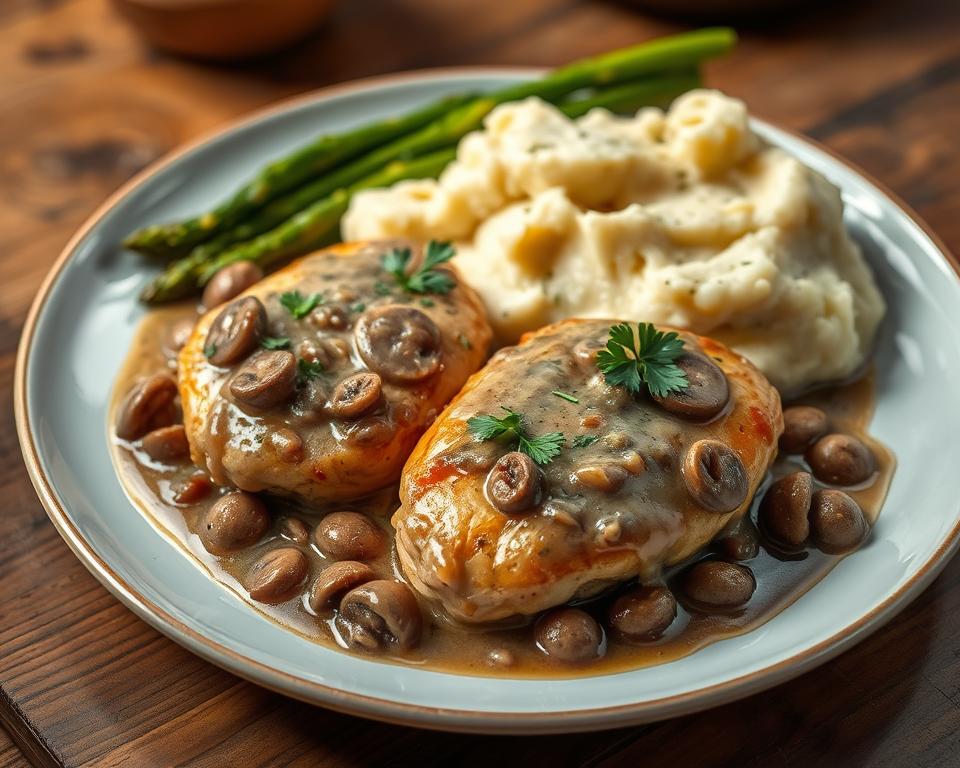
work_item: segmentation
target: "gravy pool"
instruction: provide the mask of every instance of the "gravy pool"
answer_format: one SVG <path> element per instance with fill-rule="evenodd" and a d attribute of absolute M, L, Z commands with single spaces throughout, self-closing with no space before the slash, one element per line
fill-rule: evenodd
<path fill-rule="evenodd" d="M 336 507 L 305 509 L 279 499 L 268 500 L 273 519 L 270 530 L 257 544 L 227 556 L 213 556 L 203 547 L 197 534 L 203 514 L 219 497 L 215 486 L 203 499 L 187 505 L 173 501 L 177 488 L 204 473 L 185 460 L 170 464 L 154 461 L 135 445 L 112 436 L 119 403 L 136 380 L 158 372 L 174 370 L 164 343 L 178 321 L 197 317 L 194 305 L 169 307 L 153 311 L 141 323 L 115 386 L 109 417 L 112 453 L 117 472 L 129 496 L 157 526 L 214 578 L 266 616 L 310 640 L 330 647 L 345 648 L 333 618 L 314 614 L 305 598 L 311 580 L 331 562 L 311 542 L 310 534 L 322 515 Z M 573 666 L 553 660 L 537 648 L 531 624 L 475 629 L 455 625 L 441 614 L 427 614 L 420 645 L 402 654 L 377 654 L 375 658 L 463 674 L 521 677 L 570 677 L 609 673 L 653 665 L 683 657 L 715 641 L 749 631 L 775 616 L 823 578 L 843 558 L 810 547 L 789 555 L 779 551 L 761 536 L 759 554 L 746 563 L 755 576 L 757 589 L 745 607 L 730 613 L 704 613 L 684 604 L 681 589 L 673 588 L 679 602 L 677 618 L 658 641 L 629 643 L 607 635 L 605 656 L 586 665 Z M 833 429 L 861 439 L 873 453 L 877 470 L 866 484 L 845 490 L 859 503 L 872 526 L 879 514 L 896 464 L 892 453 L 866 433 L 874 409 L 874 380 L 869 371 L 855 381 L 812 393 L 789 404 L 813 405 L 826 411 Z M 280 545 L 298 547 L 310 560 L 310 577 L 301 594 L 281 604 L 269 605 L 251 600 L 242 582 L 255 559 Z M 392 542 L 394 536 L 388 520 L 398 505 L 395 487 L 375 493 L 362 503 L 351 503 L 348 508 L 364 512 L 377 522 Z M 754 521 L 765 489 L 776 479 L 799 469 L 810 470 L 801 456 L 780 456 L 753 501 L 751 517 Z M 392 545 L 385 554 L 368 563 L 380 578 L 403 580 Z M 604 624 L 603 617 L 622 588 L 578 605 Z M 674 587 L 681 571 L 716 550 L 709 548 L 662 575 L 668 586 Z"/>

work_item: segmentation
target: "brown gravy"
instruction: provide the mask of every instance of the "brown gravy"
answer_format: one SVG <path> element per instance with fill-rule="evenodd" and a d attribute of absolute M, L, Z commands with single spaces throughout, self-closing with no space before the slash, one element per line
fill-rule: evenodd
<path fill-rule="evenodd" d="M 762 543 L 759 555 L 746 563 L 755 575 L 758 589 L 745 607 L 731 614 L 707 614 L 685 607 L 679 590 L 674 590 L 680 601 L 678 617 L 660 640 L 632 645 L 609 637 L 604 657 L 585 666 L 573 667 L 553 661 L 536 647 L 530 626 L 472 629 L 456 626 L 442 616 L 429 616 L 421 644 L 405 654 L 386 657 L 391 661 L 466 674 L 520 677 L 567 677 L 609 673 L 653 665 L 683 657 L 715 641 L 747 632 L 778 614 L 825 576 L 843 556 L 825 554 L 812 547 L 787 557 Z M 284 519 L 296 516 L 311 528 L 327 510 L 306 510 L 277 499 L 269 503 L 274 516 L 271 530 L 257 545 L 227 556 L 215 557 L 205 550 L 196 534 L 202 514 L 217 497 L 216 491 L 198 503 L 178 506 L 172 499 L 175 484 L 200 471 L 185 462 L 173 465 L 158 464 L 129 444 L 112 437 L 113 458 L 126 491 L 159 527 L 201 564 L 216 579 L 268 617 L 311 640 L 332 647 L 343 648 L 332 619 L 313 615 L 302 595 L 276 606 L 251 601 L 242 584 L 243 575 L 260 555 L 290 535 Z M 865 433 L 874 408 L 874 380 L 870 371 L 856 381 L 816 392 L 794 402 L 817 406 L 827 412 L 834 429 L 859 437 L 873 450 L 878 471 L 865 486 L 845 490 L 858 501 L 872 524 L 879 514 L 896 463 L 891 451 Z M 151 311 L 138 329 L 126 362 L 116 381 L 108 428 L 112 436 L 117 406 L 131 385 L 143 376 L 171 368 L 162 347 L 176 321 L 195 316 L 194 306 L 180 306 Z M 349 508 L 367 513 L 392 537 L 389 518 L 398 504 L 395 489 L 384 490 Z M 790 456 L 778 458 L 753 504 L 753 519 L 764 489 L 773 479 L 805 466 L 800 456 Z M 387 554 L 369 564 L 380 578 L 401 578 L 392 546 Z M 309 556 L 311 579 L 331 562 L 307 541 L 299 546 Z M 601 621 L 615 593 L 580 605 Z M 663 575 L 668 585 L 689 562 Z M 496 662 L 510 657 L 510 665 Z M 693 560 L 709 553 L 707 549 Z"/>

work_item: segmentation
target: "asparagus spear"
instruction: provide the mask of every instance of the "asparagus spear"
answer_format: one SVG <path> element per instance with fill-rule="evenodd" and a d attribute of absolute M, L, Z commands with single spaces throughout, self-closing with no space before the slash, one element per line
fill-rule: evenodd
<path fill-rule="evenodd" d="M 460 95 L 446 98 L 407 115 L 376 122 L 342 134 L 325 135 L 287 156 L 268 165 L 224 203 L 199 216 L 175 223 L 150 226 L 133 233 L 124 243 L 128 248 L 151 255 L 170 255 L 195 245 L 225 231 L 268 201 L 298 186 L 306 180 L 381 144 L 408 133 L 434 121 L 456 107 L 472 101 L 473 95 Z"/>
<path fill-rule="evenodd" d="M 189 255 L 192 263 L 199 264 L 205 262 L 234 244 L 244 242 L 272 229 L 315 202 L 349 183 L 356 173 L 349 165 L 341 171 L 326 175 L 273 201 L 248 219 L 193 249 Z M 559 103 L 558 108 L 570 117 L 578 117 L 599 106 L 620 113 L 630 113 L 643 106 L 656 106 L 668 104 L 677 96 L 700 85 L 700 79 L 696 70 L 639 82 L 634 82 L 599 90 L 590 96 Z"/>
<path fill-rule="evenodd" d="M 695 66 L 700 60 L 729 51 L 735 43 L 735 32 L 725 28 L 714 28 L 664 38 L 577 62 L 554 71 L 541 80 L 518 84 L 480 98 L 463 97 L 458 106 L 451 107 L 449 102 L 433 105 L 409 116 L 345 134 L 327 137 L 271 166 L 228 201 L 213 211 L 185 222 L 154 226 L 133 234 L 127 241 L 127 246 L 144 252 L 171 255 L 219 234 L 277 195 L 373 146 L 380 147 L 337 171 L 332 190 L 361 179 L 394 160 L 420 155 L 454 144 L 468 132 L 479 127 L 484 117 L 498 104 L 535 95 L 553 101 L 580 89 L 618 83 L 645 75 Z M 363 145 L 359 150 L 345 151 L 341 145 L 354 148 Z M 367 143 L 355 140 L 360 134 Z M 305 162 L 301 154 L 313 162 Z"/>
<path fill-rule="evenodd" d="M 145 288 L 140 297 L 146 302 L 161 302 L 182 298 L 194 292 L 217 270 L 236 261 L 250 260 L 265 268 L 290 255 L 334 241 L 340 219 L 345 212 L 352 194 L 362 189 L 389 186 L 403 179 L 436 177 L 455 156 L 455 149 L 448 149 L 406 162 L 398 161 L 348 188 L 339 189 L 302 210 L 278 228 L 226 251 L 213 259 L 197 260 L 194 255 L 175 263 Z"/>
<path fill-rule="evenodd" d="M 580 117 L 595 108 L 603 108 L 619 114 L 630 114 L 645 106 L 666 106 L 675 98 L 685 92 L 701 86 L 701 79 L 696 71 L 678 73 L 660 78 L 627 83 L 599 90 L 585 98 L 562 102 L 556 106 L 570 118 Z"/>
<path fill-rule="evenodd" d="M 273 202 L 247 222 L 194 249 L 189 256 L 173 263 L 142 290 L 141 299 L 151 303 L 169 301 L 190 295 L 220 267 L 250 257 L 244 254 L 276 248 L 285 235 L 270 231 L 292 229 L 297 231 L 296 240 L 302 251 L 325 244 L 322 236 L 311 242 L 306 235 L 319 230 L 326 236 L 325 222 L 335 218 L 336 223 L 345 211 L 352 192 L 394 183 L 384 178 L 417 178 L 435 177 L 443 169 L 437 165 L 445 157 L 444 166 L 456 156 L 453 147 L 423 158 L 423 165 L 393 163 L 381 172 L 352 185 L 346 192 L 346 200 L 337 190 L 344 191 L 342 186 L 331 187 L 325 179 L 321 179 Z M 698 73 L 691 71 L 662 78 L 645 80 L 601 89 L 584 98 L 574 99 L 561 103 L 558 108 L 569 116 L 577 117 L 596 107 L 603 107 L 626 113 L 632 112 L 642 106 L 667 102 L 681 93 L 700 84 Z M 310 210 L 309 218 L 321 220 L 325 224 L 307 229 L 302 228 L 303 218 L 298 214 Z M 285 243 L 282 253 L 268 263 L 296 252 Z M 417 177 L 417 172 L 423 167 L 432 172 Z"/>

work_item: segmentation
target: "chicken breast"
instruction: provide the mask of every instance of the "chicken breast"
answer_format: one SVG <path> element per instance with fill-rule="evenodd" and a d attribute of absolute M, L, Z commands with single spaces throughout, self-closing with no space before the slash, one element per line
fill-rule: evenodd
<path fill-rule="evenodd" d="M 598 593 L 611 583 L 637 577 L 644 581 L 702 549 L 727 525 L 744 514 L 776 453 L 783 420 L 778 393 L 754 366 L 718 342 L 680 331 L 685 348 L 677 363 L 686 373 L 691 386 L 660 401 L 608 384 L 596 364 L 596 352 L 606 344 L 611 320 L 567 320 L 526 335 L 518 346 L 501 349 L 466 386 L 419 443 L 405 466 L 401 482 L 401 506 L 393 518 L 400 564 L 409 582 L 424 596 L 438 602 L 449 615 L 462 622 L 488 622 L 528 614 Z M 557 457 L 540 467 L 518 450 L 518 440 L 510 432 L 484 441 L 468 428 L 468 419 L 485 415 L 509 417 L 505 408 L 522 415 L 524 432 L 531 438 L 561 432 L 566 443 Z"/>
<path fill-rule="evenodd" d="M 395 248 L 411 248 L 410 272 L 422 261 L 420 248 L 400 242 L 343 244 L 305 257 L 259 282 L 228 304 L 213 309 L 201 318 L 179 357 L 179 389 L 193 462 L 207 469 L 215 482 L 249 491 L 266 491 L 318 504 L 356 499 L 397 481 L 404 462 L 427 426 L 486 358 L 492 334 L 481 302 L 450 265 L 435 268 L 454 283 L 449 292 L 411 293 L 380 262 L 386 252 Z"/>

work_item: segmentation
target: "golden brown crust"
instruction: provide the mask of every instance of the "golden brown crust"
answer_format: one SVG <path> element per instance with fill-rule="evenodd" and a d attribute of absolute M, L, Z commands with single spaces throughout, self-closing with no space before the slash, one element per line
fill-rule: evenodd
<path fill-rule="evenodd" d="M 434 303 L 413 303 L 409 297 L 383 298 L 369 291 L 358 298 L 381 307 L 402 299 L 431 318 L 440 330 L 442 370 L 424 381 L 408 385 L 384 384 L 385 393 L 404 397 L 404 411 L 394 409 L 395 430 L 388 441 L 368 445 L 350 444 L 331 438 L 330 417 L 303 418 L 297 423 L 281 410 L 266 417 L 221 407 L 231 371 L 211 366 L 203 353 L 207 332 L 222 307 L 211 310 L 201 318 L 179 357 L 179 385 L 193 462 L 208 469 L 216 482 L 255 492 L 264 490 L 316 503 L 336 502 L 357 498 L 397 481 L 403 464 L 425 428 L 465 381 L 485 360 L 491 337 L 484 309 L 475 292 L 460 281 L 454 267 L 446 267 L 457 279 L 458 287 Z M 261 298 L 271 311 L 266 298 L 290 290 L 319 291 L 325 286 L 323 274 L 331 259 L 367 258 L 371 266 L 363 275 L 370 287 L 376 279 L 390 278 L 376 268 L 384 243 L 346 243 L 304 257 L 259 282 L 241 295 Z M 283 426 L 293 427 L 304 440 L 304 457 L 298 462 L 285 461 L 271 435 Z M 329 372 L 330 388 L 352 369 L 361 371 L 350 325 L 338 335 L 349 344 L 351 359 L 343 371 Z M 225 433 L 223 441 L 212 436 L 211 431 Z"/>
<path fill-rule="evenodd" d="M 485 470 L 475 471 L 452 458 L 470 440 L 466 419 L 480 412 L 491 412 L 489 393 L 477 396 L 492 375 L 512 365 L 508 376 L 519 388 L 541 388 L 540 398 L 550 399 L 550 384 L 542 384 L 535 372 L 536 356 L 508 362 L 499 354 L 471 379 L 422 438 L 406 463 L 401 482 L 401 506 L 394 517 L 399 559 L 405 575 L 421 594 L 439 602 L 450 615 L 467 622 L 493 621 L 517 614 L 530 614 L 601 589 L 607 583 L 635 577 L 654 577 L 661 568 L 682 561 L 703 547 L 732 519 L 744 514 L 776 453 L 783 422 L 778 393 L 752 364 L 717 342 L 681 331 L 681 336 L 715 360 L 727 377 L 732 395 L 727 409 L 711 423 L 692 425 L 660 411 L 663 423 L 679 425 L 685 446 L 696 439 L 715 437 L 733 448 L 742 460 L 749 479 L 748 501 L 729 514 L 718 514 L 699 508 L 684 496 L 675 504 L 674 517 L 662 510 L 640 525 L 631 541 L 598 542 L 592 531 L 570 533 L 572 523 L 561 515 L 546 517 L 541 510 L 527 516 L 507 515 L 494 508 L 484 495 Z M 524 336 L 520 350 L 542 339 L 545 355 L 557 357 L 559 348 L 551 339 L 582 329 L 594 329 L 604 321 L 566 320 Z M 681 485 L 678 463 L 664 475 Z"/>

